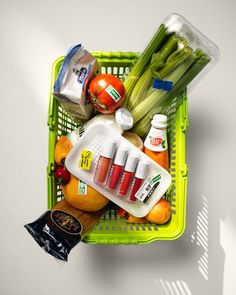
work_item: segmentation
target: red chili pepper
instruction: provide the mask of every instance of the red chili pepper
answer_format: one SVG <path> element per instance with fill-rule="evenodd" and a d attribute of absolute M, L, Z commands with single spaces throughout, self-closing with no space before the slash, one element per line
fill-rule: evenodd
<path fill-rule="evenodd" d="M 66 169 L 64 165 L 57 165 L 53 174 L 55 179 L 58 184 L 67 184 L 70 180 L 70 174 L 68 170 Z"/>

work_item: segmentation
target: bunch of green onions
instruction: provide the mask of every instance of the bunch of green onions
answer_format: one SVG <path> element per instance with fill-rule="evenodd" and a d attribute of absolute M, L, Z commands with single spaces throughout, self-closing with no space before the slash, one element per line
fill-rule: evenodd
<path fill-rule="evenodd" d="M 132 114 L 134 121 L 134 126 L 133 131 L 142 137 L 146 136 L 150 128 L 153 115 L 164 111 L 171 103 L 174 98 L 179 95 L 207 64 L 211 58 L 200 49 L 193 50 L 185 39 L 179 36 L 175 33 L 169 33 L 165 26 L 161 25 L 154 37 L 140 56 L 126 79 L 124 83 L 126 90 L 126 97 L 124 105 Z M 152 87 L 155 78 L 157 78 L 173 82 L 173 88 L 168 92 L 160 89 L 156 89 Z"/>

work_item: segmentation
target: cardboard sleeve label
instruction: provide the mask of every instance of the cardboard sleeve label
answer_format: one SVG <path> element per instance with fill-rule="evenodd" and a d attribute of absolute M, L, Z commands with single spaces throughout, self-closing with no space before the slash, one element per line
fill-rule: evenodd
<path fill-rule="evenodd" d="M 161 175 L 159 174 L 153 177 L 149 177 L 142 185 L 138 191 L 136 192 L 135 197 L 141 201 L 145 203 L 147 202 L 153 193 L 156 188 L 157 188 L 160 183 Z"/>

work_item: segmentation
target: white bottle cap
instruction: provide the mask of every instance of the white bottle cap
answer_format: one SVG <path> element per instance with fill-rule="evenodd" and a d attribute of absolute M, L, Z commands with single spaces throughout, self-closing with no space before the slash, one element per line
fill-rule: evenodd
<path fill-rule="evenodd" d="M 123 170 L 130 172 L 134 172 L 134 170 L 135 170 L 138 158 L 138 157 L 139 156 L 135 155 L 130 154 L 127 159 L 125 166 L 125 169 Z"/>
<path fill-rule="evenodd" d="M 127 149 L 122 148 L 118 148 L 117 152 L 115 157 L 114 164 L 121 166 L 125 166 L 124 165 L 127 155 L 127 151 L 128 153 Z"/>
<path fill-rule="evenodd" d="M 157 114 L 153 116 L 153 121 L 152 119 L 151 124 L 154 128 L 158 128 L 163 129 L 167 127 L 167 116 L 166 116 L 162 114 Z"/>
<path fill-rule="evenodd" d="M 133 118 L 131 114 L 128 110 L 124 108 L 119 108 L 115 113 L 115 119 L 117 123 L 121 128 L 123 130 L 127 130 L 132 128 L 133 126 Z"/>
<path fill-rule="evenodd" d="M 143 161 L 139 161 L 136 171 L 135 176 L 136 177 L 140 179 L 144 179 L 145 178 L 147 173 L 149 163 L 148 165 L 148 163 Z"/>
<path fill-rule="evenodd" d="M 117 143 L 114 141 L 107 141 L 105 144 L 103 151 L 101 152 L 101 156 L 103 156 L 107 158 L 113 158 L 116 146 Z"/>

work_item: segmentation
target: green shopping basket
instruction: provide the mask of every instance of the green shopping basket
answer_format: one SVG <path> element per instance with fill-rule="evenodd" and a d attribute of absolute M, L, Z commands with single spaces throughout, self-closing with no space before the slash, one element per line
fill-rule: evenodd
<path fill-rule="evenodd" d="M 111 209 L 103 216 L 90 233 L 85 236 L 83 241 L 92 244 L 146 244 L 158 240 L 170 240 L 178 238 L 184 232 L 186 221 L 187 172 L 187 166 L 185 162 L 186 131 L 188 126 L 188 120 L 187 99 L 186 95 L 181 95 L 174 99 L 167 111 L 168 119 L 168 139 L 170 163 L 170 171 L 172 178 L 172 182 L 170 188 L 166 194 L 166 198 L 170 201 L 172 209 L 172 218 L 166 225 L 158 225 L 149 223 L 141 224 L 131 224 L 127 223 L 117 215 L 115 209 Z M 56 185 L 53 175 L 54 167 L 54 149 L 56 141 L 58 137 L 69 132 L 78 127 L 78 126 L 58 104 L 55 98 L 52 94 L 52 89 L 63 60 L 64 55 L 55 61 L 52 68 L 48 118 L 49 136 L 49 156 L 47 170 L 48 208 L 52 208 L 57 202 L 63 199 L 63 197 L 60 186 Z M 126 52 L 93 52 L 92 54 L 96 57 L 101 67 L 101 72 L 113 74 L 121 78 L 127 74 L 138 57 L 138 53 Z"/>

